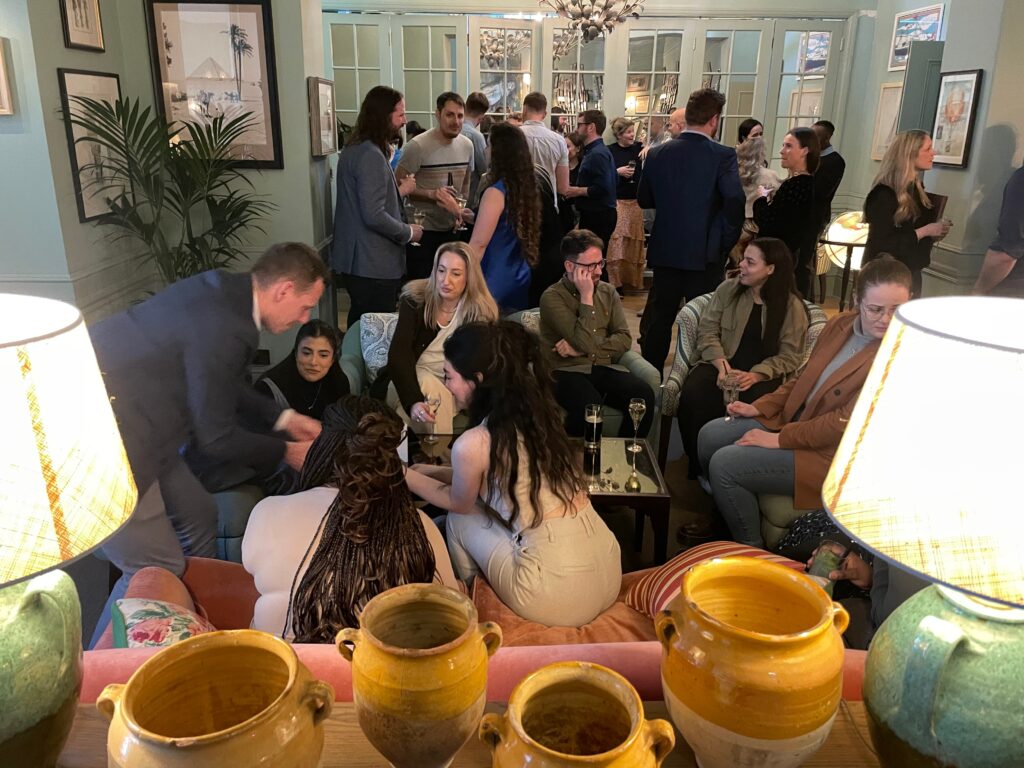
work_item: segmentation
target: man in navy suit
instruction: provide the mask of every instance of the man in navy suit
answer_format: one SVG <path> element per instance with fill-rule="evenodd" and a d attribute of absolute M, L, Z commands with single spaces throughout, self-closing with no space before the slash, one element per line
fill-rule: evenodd
<path fill-rule="evenodd" d="M 102 548 L 109 559 L 124 573 L 107 604 L 122 595 L 130 577 L 142 567 L 156 565 L 183 575 L 186 555 L 216 556 L 216 504 L 182 460 L 181 450 L 187 442 L 211 460 L 239 463 L 269 475 L 283 461 L 298 470 L 321 426 L 316 420 L 279 407 L 274 400 L 257 392 L 247 381 L 247 370 L 258 345 L 260 329 L 279 334 L 308 319 L 323 291 L 328 271 L 316 251 L 301 242 L 272 245 L 257 261 L 251 273 L 229 273 L 215 269 L 175 283 L 149 299 L 90 327 L 90 335 L 140 495 L 131 520 Z M 105 610 L 97 629 L 101 632 L 110 614 Z M 249 432 L 240 422 L 260 428 Z M 271 433 L 284 432 L 291 442 Z"/>
<path fill-rule="evenodd" d="M 745 198 L 739 177 L 736 151 L 715 141 L 726 97 L 713 89 L 707 88 L 692 92 L 685 108 L 686 128 L 675 140 L 661 144 L 650 151 L 638 189 L 638 200 L 641 208 L 655 208 L 656 214 L 647 254 L 647 262 L 652 267 L 657 290 L 652 292 L 645 314 L 646 331 L 640 341 L 643 357 L 661 372 L 669 350 L 672 326 L 683 297 L 688 300 L 714 289 L 721 281 L 727 255 L 738 239 L 744 216 Z"/>

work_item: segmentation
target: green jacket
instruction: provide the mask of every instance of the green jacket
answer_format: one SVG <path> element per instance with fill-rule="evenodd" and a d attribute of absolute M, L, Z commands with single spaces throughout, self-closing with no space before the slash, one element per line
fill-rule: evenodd
<path fill-rule="evenodd" d="M 593 307 L 582 305 L 575 285 L 564 274 L 562 279 L 544 291 L 540 301 L 540 330 L 542 350 L 554 369 L 572 369 L 588 372 L 593 365 L 614 365 L 632 345 L 632 339 L 619 297 L 614 288 L 606 282 L 599 282 L 595 287 Z M 563 357 L 554 350 L 554 345 L 563 338 L 580 353 L 582 357 Z"/>
<path fill-rule="evenodd" d="M 718 358 L 730 359 L 736 353 L 748 319 L 754 305 L 752 291 L 745 291 L 738 297 L 734 297 L 739 278 L 732 278 L 721 283 L 713 294 L 710 302 L 701 315 L 698 331 L 698 350 L 701 361 L 709 363 Z M 765 375 L 769 379 L 786 378 L 795 373 L 802 362 L 808 326 L 808 314 L 804 304 L 797 296 L 791 295 L 788 311 L 780 331 L 778 352 L 752 367 L 751 372 Z M 766 308 L 761 304 L 762 320 L 762 334 L 766 321 Z"/>

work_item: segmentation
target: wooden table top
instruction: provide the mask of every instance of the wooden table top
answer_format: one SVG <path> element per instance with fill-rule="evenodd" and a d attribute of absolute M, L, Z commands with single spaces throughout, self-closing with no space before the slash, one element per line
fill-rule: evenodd
<path fill-rule="evenodd" d="M 822 749 L 804 764 L 806 768 L 859 768 L 879 765 L 870 745 L 863 702 L 843 702 L 828 740 Z M 336 702 L 329 718 L 325 723 L 325 746 L 320 768 L 379 768 L 388 764 L 365 740 L 358 726 L 353 704 L 349 702 Z M 106 739 L 108 722 L 92 704 L 80 704 L 69 740 L 58 762 L 58 768 L 106 768 Z M 488 748 L 474 736 L 463 748 L 452 763 L 452 768 L 483 768 L 491 764 Z M 675 748 L 663 764 L 664 768 L 697 768 L 692 752 L 677 731 Z M 669 719 L 664 702 L 647 702 L 645 708 L 647 717 Z M 505 704 L 488 704 L 488 711 L 503 711 Z"/>

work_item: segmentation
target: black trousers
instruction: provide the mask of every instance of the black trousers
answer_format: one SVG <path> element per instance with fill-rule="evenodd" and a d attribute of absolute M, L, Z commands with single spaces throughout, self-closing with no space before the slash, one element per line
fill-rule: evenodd
<path fill-rule="evenodd" d="M 584 436 L 585 405 L 593 403 L 605 403 L 626 414 L 620 429 L 619 437 L 633 437 L 632 422 L 628 415 L 629 401 L 633 398 L 644 398 L 647 407 L 637 433 L 639 437 L 646 437 L 653 423 L 655 402 L 655 395 L 648 383 L 628 372 L 605 366 L 593 366 L 591 373 L 568 371 L 554 371 L 556 400 L 566 413 L 566 431 L 570 436 L 579 437 Z"/>
<path fill-rule="evenodd" d="M 590 230 L 603 241 L 602 257 L 607 259 L 607 252 L 611 236 L 614 232 L 617 224 L 617 208 L 611 208 L 598 211 L 580 211 L 578 228 Z M 607 282 L 607 268 L 601 273 L 601 280 Z"/>
<path fill-rule="evenodd" d="M 347 328 L 351 328 L 354 324 L 364 313 L 387 312 L 395 312 L 402 283 L 402 279 L 386 279 L 370 278 L 346 274 L 341 274 L 342 283 L 350 297 L 350 307 L 347 318 Z"/>
<path fill-rule="evenodd" d="M 699 473 L 697 440 L 700 429 L 709 422 L 726 415 L 722 390 L 717 385 L 717 370 L 714 365 L 702 363 L 697 365 L 689 371 L 684 381 L 680 398 L 677 419 L 684 449 L 689 461 L 689 478 L 695 478 Z M 739 393 L 739 398 L 742 402 L 749 403 L 777 389 L 782 382 L 781 377 L 756 383 L 747 390 Z"/>
<path fill-rule="evenodd" d="M 682 299 L 689 300 L 714 290 L 722 280 L 723 270 L 721 264 L 712 264 L 702 271 L 657 266 L 653 268 L 654 284 L 658 287 L 649 295 L 643 318 L 645 327 L 640 341 L 642 356 L 662 373 L 671 342 L 672 328 Z"/>

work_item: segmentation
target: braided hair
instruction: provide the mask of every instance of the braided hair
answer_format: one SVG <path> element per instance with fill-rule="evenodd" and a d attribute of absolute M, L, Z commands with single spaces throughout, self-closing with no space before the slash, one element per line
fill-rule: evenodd
<path fill-rule="evenodd" d="M 397 414 L 381 402 L 365 396 L 348 395 L 324 410 L 323 431 L 311 446 L 301 473 L 300 490 L 326 485 L 338 488 L 338 493 L 325 514 L 317 533 L 321 538 L 296 589 L 293 580 L 288 609 L 296 642 L 331 642 L 340 628 L 358 625 L 358 614 L 368 600 L 387 589 L 407 583 L 432 582 L 435 571 L 435 557 L 407 486 L 397 448 L 402 439 L 403 425 Z"/>

